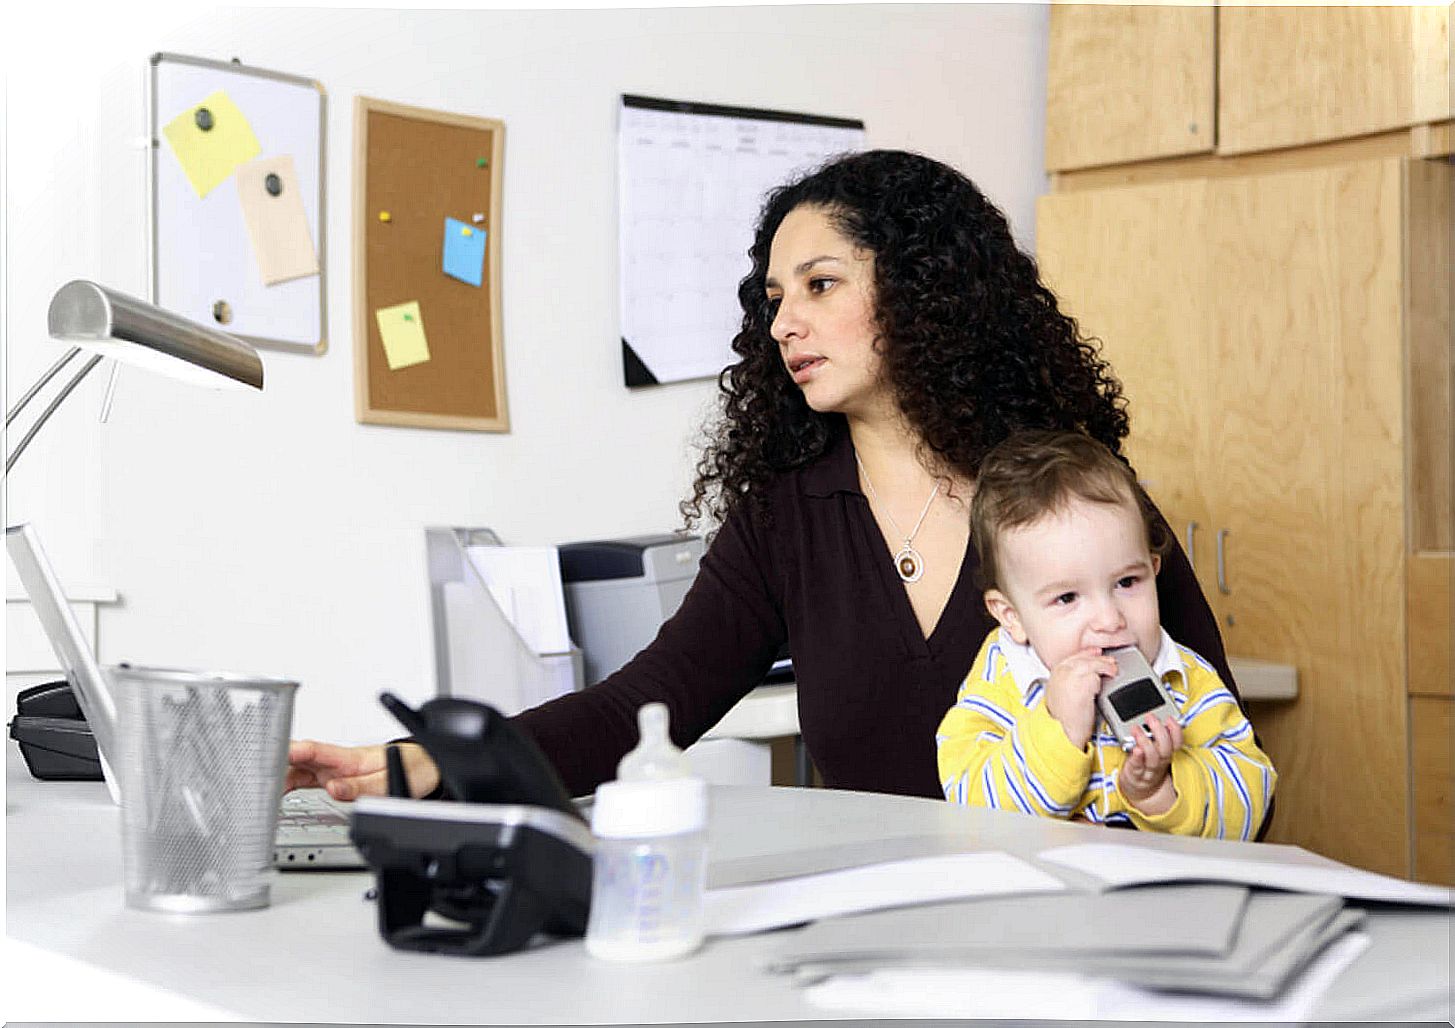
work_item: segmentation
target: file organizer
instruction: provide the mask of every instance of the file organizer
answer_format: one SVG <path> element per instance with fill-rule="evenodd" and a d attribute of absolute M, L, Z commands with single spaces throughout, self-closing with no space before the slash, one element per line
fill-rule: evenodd
<path fill-rule="evenodd" d="M 425 529 L 437 690 L 440 696 L 460 696 L 487 702 L 509 716 L 584 686 L 584 663 L 581 649 L 573 644 L 566 653 L 535 653 L 500 608 L 468 555 L 469 547 L 503 545 L 497 534 L 488 528 L 432 527 Z"/>

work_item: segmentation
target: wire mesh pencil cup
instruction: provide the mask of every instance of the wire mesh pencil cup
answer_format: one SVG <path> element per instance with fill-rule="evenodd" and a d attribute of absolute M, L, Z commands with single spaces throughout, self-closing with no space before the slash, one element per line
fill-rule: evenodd
<path fill-rule="evenodd" d="M 121 757 L 124 874 L 126 905 L 143 909 L 183 913 L 252 909 L 269 905 L 273 843 L 285 769 L 296 682 L 273 678 L 131 666 L 110 668 L 117 693 L 117 735 Z"/>

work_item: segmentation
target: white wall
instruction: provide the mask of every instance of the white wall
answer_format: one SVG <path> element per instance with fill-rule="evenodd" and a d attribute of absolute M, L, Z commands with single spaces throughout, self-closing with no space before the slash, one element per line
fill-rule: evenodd
<path fill-rule="evenodd" d="M 1032 242 L 1034 198 L 1042 192 L 1046 12 L 1042 6 L 982 4 L 521 11 L 179 9 L 49 17 L 49 30 L 12 36 L 7 46 L 5 331 L 8 404 L 60 352 L 45 337 L 45 307 L 58 284 L 82 276 L 145 297 L 145 76 L 148 54 L 162 49 L 316 77 L 328 91 L 329 352 L 322 358 L 265 353 L 267 391 L 253 395 L 208 392 L 124 371 L 110 423 L 97 424 L 105 375 L 83 386 L 18 465 L 8 490 L 7 522 L 35 521 L 65 582 L 115 587 L 124 602 L 101 613 L 101 659 L 287 674 L 302 680 L 295 731 L 348 741 L 371 740 L 396 728 L 373 698 L 382 687 L 421 701 L 434 689 L 421 531 L 424 524 L 493 525 L 508 542 L 540 543 L 673 529 L 690 474 L 693 440 L 715 393 L 706 381 L 629 392 L 622 384 L 616 312 L 615 111 L 622 92 L 864 118 L 870 146 L 918 149 L 962 168 L 1007 212 L 1024 246 Z M 502 231 L 505 358 L 512 432 L 502 435 L 361 426 L 353 420 L 351 257 L 352 102 L 355 94 L 502 119 L 507 127 Z"/>

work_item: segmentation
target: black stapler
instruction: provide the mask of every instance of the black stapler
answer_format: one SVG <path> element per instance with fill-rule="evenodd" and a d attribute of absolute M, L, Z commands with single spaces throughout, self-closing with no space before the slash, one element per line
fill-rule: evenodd
<path fill-rule="evenodd" d="M 350 833 L 352 840 L 376 874 L 380 932 L 390 945 L 402 949 L 479 956 L 504 954 L 524 948 L 539 933 L 573 937 L 584 934 L 590 903 L 593 843 L 590 830 L 543 753 L 500 712 L 485 704 L 454 697 L 435 698 L 415 710 L 386 692 L 380 699 L 437 763 L 446 800 L 409 800 L 397 750 L 389 749 L 389 797 L 363 797 L 354 806 Z"/>

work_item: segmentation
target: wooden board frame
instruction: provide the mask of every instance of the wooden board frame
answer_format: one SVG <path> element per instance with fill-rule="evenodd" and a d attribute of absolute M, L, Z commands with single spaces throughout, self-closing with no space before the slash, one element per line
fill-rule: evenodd
<path fill-rule="evenodd" d="M 355 98 L 354 209 L 353 258 L 355 359 L 355 414 L 359 423 L 494 432 L 509 432 L 500 295 L 500 228 L 505 125 L 502 121 L 438 111 L 359 96 Z M 442 222 L 411 207 L 411 214 L 384 224 L 370 208 L 370 123 L 375 116 L 406 120 L 421 130 L 458 129 L 489 135 L 488 206 L 484 280 L 478 289 L 448 278 L 440 269 L 438 252 L 428 266 L 417 260 L 391 272 L 388 286 L 380 284 L 386 269 L 370 266 L 370 242 L 378 231 L 401 230 L 440 233 Z M 374 314 L 374 308 L 419 299 L 430 347 L 430 362 L 389 372 Z M 461 317 L 459 304 L 483 306 L 479 339 L 470 332 L 437 336 L 430 329 L 431 313 L 422 296 L 397 279 L 407 274 L 419 290 L 454 289 L 451 312 L 457 322 Z M 444 394 L 441 383 L 454 390 L 470 377 L 441 373 L 465 360 L 484 367 L 484 384 L 464 398 Z M 409 162 L 411 171 L 428 168 L 437 155 L 426 155 Z M 392 399 L 380 397 L 383 381 L 392 386 L 409 381 Z M 457 205 L 442 212 L 462 220 L 471 216 Z M 381 133 L 387 122 L 377 122 Z M 437 302 L 435 324 L 440 323 Z"/>

